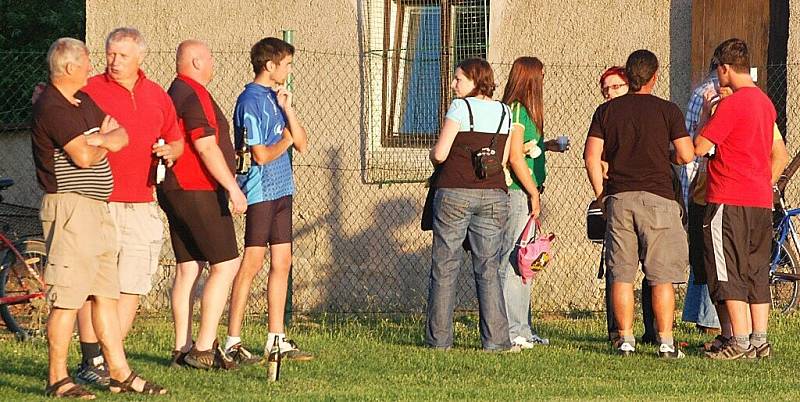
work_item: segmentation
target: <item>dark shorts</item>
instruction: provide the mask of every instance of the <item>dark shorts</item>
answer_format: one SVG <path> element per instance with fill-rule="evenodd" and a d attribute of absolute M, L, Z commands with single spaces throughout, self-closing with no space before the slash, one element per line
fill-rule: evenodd
<path fill-rule="evenodd" d="M 704 252 L 704 247 L 703 224 L 706 206 L 697 204 L 690 201 L 688 208 L 688 225 L 689 261 L 694 277 L 694 283 L 699 285 L 707 283 L 707 277 L 705 269 Z"/>
<path fill-rule="evenodd" d="M 769 268 L 772 240 L 772 214 L 770 209 L 709 203 L 706 208 L 703 226 L 705 249 L 705 265 L 709 290 L 713 301 L 718 303 L 727 300 L 736 300 L 756 304 L 770 303 Z"/>
<path fill-rule="evenodd" d="M 256 203 L 248 206 L 246 213 L 245 247 L 261 247 L 292 242 L 292 196 L 285 196 L 278 199 Z"/>
<path fill-rule="evenodd" d="M 213 191 L 159 190 L 157 194 L 160 206 L 168 218 L 171 240 L 177 263 L 192 261 L 207 261 L 211 265 L 237 258 L 239 256 L 235 232 L 226 194 L 223 190 Z"/>

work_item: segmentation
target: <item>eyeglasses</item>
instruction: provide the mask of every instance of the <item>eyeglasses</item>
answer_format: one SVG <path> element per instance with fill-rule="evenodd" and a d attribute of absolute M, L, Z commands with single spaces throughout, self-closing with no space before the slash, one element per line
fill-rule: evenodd
<path fill-rule="evenodd" d="M 628 85 L 627 83 L 624 83 L 620 84 L 613 84 L 603 87 L 602 88 L 603 93 L 607 93 L 609 90 L 614 89 L 612 90 L 617 90 L 624 87 L 627 87 Z"/>

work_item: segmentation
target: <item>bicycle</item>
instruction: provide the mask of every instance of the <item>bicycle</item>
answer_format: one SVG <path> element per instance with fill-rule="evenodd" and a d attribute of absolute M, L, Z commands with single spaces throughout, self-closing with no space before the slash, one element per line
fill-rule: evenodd
<path fill-rule="evenodd" d="M 799 260 L 796 251 L 800 250 L 797 231 L 792 218 L 800 214 L 800 208 L 786 209 L 786 204 L 783 195 L 783 191 L 776 186 L 777 197 L 778 201 L 774 213 L 774 220 L 773 224 L 774 234 L 773 249 L 770 262 L 769 280 L 773 309 L 785 313 L 790 312 L 798 302 L 798 281 L 800 277 L 797 273 Z M 793 249 L 787 242 L 788 238 L 793 244 Z"/>
<path fill-rule="evenodd" d="M 35 335 L 44 335 L 49 306 L 46 298 L 46 285 L 44 281 L 44 272 L 47 262 L 46 244 L 41 237 L 41 229 L 36 209 L 2 202 L 2 195 L 0 195 L 0 315 L 8 330 L 14 333 L 19 340 L 26 340 Z M 12 179 L 0 178 L 0 192 L 15 184 Z M 20 236 L 17 230 L 11 231 L 12 224 L 19 229 L 28 228 L 27 232 Z"/>

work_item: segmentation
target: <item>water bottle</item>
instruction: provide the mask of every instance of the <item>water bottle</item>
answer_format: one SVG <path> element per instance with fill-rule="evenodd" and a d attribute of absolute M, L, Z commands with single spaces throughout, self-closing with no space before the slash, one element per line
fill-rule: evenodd
<path fill-rule="evenodd" d="M 245 175 L 249 172 L 251 165 L 251 160 L 250 149 L 247 143 L 247 131 L 246 127 L 242 127 L 242 141 L 240 147 L 236 151 L 236 173 L 241 175 Z"/>
<path fill-rule="evenodd" d="M 158 184 L 162 183 L 164 181 L 166 173 L 166 167 L 164 161 L 164 159 L 159 157 L 157 166 L 156 170 L 156 174 L 155 183 Z M 159 147 L 165 145 L 165 142 L 163 138 L 158 138 L 157 144 Z"/>
<path fill-rule="evenodd" d="M 278 381 L 280 374 L 281 359 L 280 348 L 280 339 L 276 334 L 273 339 L 273 344 L 270 350 L 267 361 L 268 371 L 268 381 L 273 382 Z"/>

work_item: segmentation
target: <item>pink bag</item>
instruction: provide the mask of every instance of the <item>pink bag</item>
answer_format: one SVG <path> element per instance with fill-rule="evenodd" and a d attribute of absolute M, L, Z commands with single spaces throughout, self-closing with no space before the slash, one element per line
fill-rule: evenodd
<path fill-rule="evenodd" d="M 552 257 L 551 252 L 551 246 L 555 236 L 552 232 L 545 235 L 541 235 L 541 226 L 539 220 L 531 215 L 520 237 L 520 241 L 517 245 L 517 263 L 519 272 L 522 278 L 523 283 L 527 284 L 527 280 L 535 277 L 537 273 L 545 267 Z M 536 232 L 540 232 L 540 236 L 534 240 Z"/>

